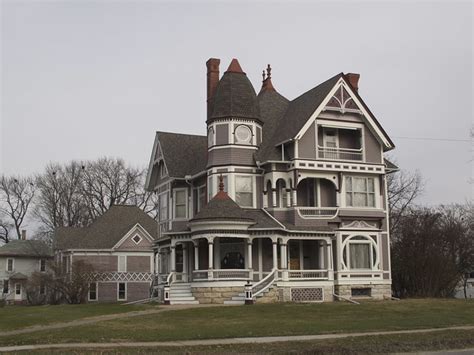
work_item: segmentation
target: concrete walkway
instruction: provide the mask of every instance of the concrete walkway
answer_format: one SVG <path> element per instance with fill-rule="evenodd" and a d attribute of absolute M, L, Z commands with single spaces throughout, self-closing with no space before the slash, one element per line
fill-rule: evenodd
<path fill-rule="evenodd" d="M 288 336 L 256 337 L 237 338 L 194 340 L 171 341 L 153 342 L 124 342 L 102 343 L 81 343 L 49 344 L 27 345 L 0 347 L 0 352 L 37 350 L 46 349 L 96 349 L 103 348 L 158 347 L 170 347 L 218 345 L 241 344 L 259 344 L 279 342 L 319 340 L 369 336 L 407 334 L 435 332 L 450 330 L 474 330 L 474 326 L 459 326 L 457 327 L 435 328 L 408 330 L 392 331 L 372 332 L 350 333 L 312 335 Z"/>
<path fill-rule="evenodd" d="M 175 305 L 163 306 L 157 309 L 153 309 L 140 311 L 136 311 L 91 317 L 65 322 L 41 325 L 37 325 L 16 330 L 0 332 L 0 337 L 18 335 L 40 331 L 47 330 L 62 329 L 66 327 L 72 327 L 91 324 L 104 321 L 147 315 L 151 315 L 173 310 L 177 310 L 193 308 L 214 307 L 223 305 L 215 304 L 204 304 L 200 305 Z"/>

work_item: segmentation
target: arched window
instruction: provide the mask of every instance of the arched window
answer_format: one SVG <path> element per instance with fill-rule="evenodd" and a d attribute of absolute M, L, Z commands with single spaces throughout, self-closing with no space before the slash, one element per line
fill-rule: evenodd
<path fill-rule="evenodd" d="M 377 250 L 377 245 L 373 238 L 369 236 L 355 235 L 346 238 L 342 244 L 342 250 L 343 266 L 345 269 L 358 270 L 373 270 L 379 268 L 379 256 Z"/>

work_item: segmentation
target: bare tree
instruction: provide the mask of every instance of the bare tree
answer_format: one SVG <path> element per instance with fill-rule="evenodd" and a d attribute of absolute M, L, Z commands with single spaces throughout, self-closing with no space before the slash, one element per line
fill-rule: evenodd
<path fill-rule="evenodd" d="M 35 186 L 31 177 L 14 177 L 0 176 L 0 214 L 11 222 L 12 227 L 15 231 L 18 239 L 21 239 L 21 227 L 29 210 L 30 205 L 33 200 L 35 193 Z M 11 239 L 7 233 L 4 237 L 3 241 L 7 242 Z"/>
<path fill-rule="evenodd" d="M 395 234 L 399 226 L 402 217 L 409 207 L 413 206 L 416 199 L 422 194 L 424 187 L 424 183 L 420 173 L 416 171 L 412 173 L 402 170 L 386 175 L 387 181 L 388 199 L 390 216 L 390 225 L 391 233 Z"/>
<path fill-rule="evenodd" d="M 156 197 L 151 193 L 144 190 L 145 170 L 137 169 L 126 165 L 122 159 L 112 158 L 101 158 L 99 160 L 86 164 L 83 177 L 83 195 L 86 200 L 90 216 L 94 218 L 102 214 L 109 209 L 112 205 L 121 204 L 128 204 L 135 205 L 147 212 L 156 211 Z"/>
<path fill-rule="evenodd" d="M 84 165 L 79 162 L 72 161 L 66 165 L 52 164 L 48 165 L 43 174 L 39 175 L 36 180 L 39 192 L 35 209 L 35 214 L 38 220 L 43 223 L 42 232 L 47 234 L 51 232 L 57 227 L 63 226 L 74 227 L 87 225 L 90 221 L 86 201 L 83 195 L 82 184 Z"/>
<path fill-rule="evenodd" d="M 2 216 L 0 216 L 0 241 L 4 241 L 2 242 L 7 243 L 9 242 L 9 234 L 12 227 L 10 223 L 9 223 L 5 220 L 2 219 Z"/>

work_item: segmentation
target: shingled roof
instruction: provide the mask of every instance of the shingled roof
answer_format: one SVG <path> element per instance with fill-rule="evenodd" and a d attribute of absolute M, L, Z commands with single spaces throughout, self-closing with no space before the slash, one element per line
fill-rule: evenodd
<path fill-rule="evenodd" d="M 7 256 L 30 257 L 49 257 L 53 255 L 51 248 L 47 244 L 42 241 L 38 240 L 13 240 L 0 247 L 0 256 Z"/>
<path fill-rule="evenodd" d="M 241 68 L 236 59 L 231 62 L 229 67 L 220 80 L 217 86 L 216 91 L 212 99 L 211 113 L 208 122 L 218 118 L 229 118 L 227 117 L 260 119 L 260 115 L 256 93 L 253 86 L 248 78 Z"/>
<path fill-rule="evenodd" d="M 135 206 L 119 205 L 115 205 L 102 215 L 95 220 L 90 226 L 81 228 L 60 227 L 56 229 L 54 238 L 56 249 L 112 249 L 125 235 L 129 231 L 138 223 L 155 239 L 157 236 L 157 222 L 142 210 Z"/>
<path fill-rule="evenodd" d="M 206 169 L 207 159 L 207 137 L 198 135 L 181 134 L 157 131 L 157 137 L 160 143 L 165 163 L 170 177 L 179 178 L 183 178 L 187 175 L 194 175 Z"/>
<path fill-rule="evenodd" d="M 267 138 L 264 137 L 260 151 L 257 154 L 257 160 L 262 162 L 270 160 L 281 160 L 281 156 L 275 146 L 296 136 L 296 135 L 314 112 L 321 104 L 324 99 L 340 78 L 343 77 L 343 73 L 340 73 L 331 78 L 293 100 L 288 104 L 284 114 L 282 112 L 285 105 L 282 99 L 279 107 L 275 109 L 275 113 L 270 111 L 270 116 L 273 115 L 272 119 L 266 118 L 265 122 L 273 120 L 274 127 L 272 128 L 272 132 L 266 132 Z M 277 101 L 275 98 L 271 101 Z M 268 128 L 265 126 L 264 131 Z M 261 103 L 264 101 L 262 97 Z"/>

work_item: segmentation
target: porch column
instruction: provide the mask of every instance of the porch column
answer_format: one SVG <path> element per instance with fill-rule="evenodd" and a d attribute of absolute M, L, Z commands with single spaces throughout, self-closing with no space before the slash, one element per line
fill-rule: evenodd
<path fill-rule="evenodd" d="M 276 189 L 272 189 L 272 206 L 275 207 L 277 206 L 277 191 Z"/>
<path fill-rule="evenodd" d="M 268 208 L 268 198 L 269 196 L 268 191 L 263 191 L 263 208 Z"/>
<path fill-rule="evenodd" d="M 330 280 L 334 280 L 333 258 L 332 246 L 332 242 L 327 242 L 327 246 L 326 244 L 327 250 L 327 260 L 328 278 Z"/>
<path fill-rule="evenodd" d="M 248 239 L 250 240 L 247 240 L 247 267 L 248 269 L 252 269 L 253 265 L 252 264 L 253 260 L 252 247 L 252 240 Z"/>
<path fill-rule="evenodd" d="M 283 281 L 287 281 L 288 279 L 288 270 L 287 251 L 287 243 L 286 241 L 281 243 L 281 269 L 283 270 L 282 273 L 282 279 Z"/>
<path fill-rule="evenodd" d="M 194 268 L 195 270 L 199 270 L 199 243 L 194 242 Z"/>
<path fill-rule="evenodd" d="M 209 241 L 208 242 L 208 253 L 209 251 L 208 261 L 209 269 L 213 269 L 213 250 L 213 240 Z"/>
<path fill-rule="evenodd" d="M 272 252 L 273 260 L 273 269 L 277 269 L 278 268 L 277 257 L 277 243 L 276 241 L 272 241 L 273 253 Z"/>
<path fill-rule="evenodd" d="M 292 192 L 293 197 L 292 202 L 292 206 L 297 206 L 297 189 L 293 189 Z"/>
<path fill-rule="evenodd" d="M 183 271 L 182 271 L 184 275 L 183 276 L 183 281 L 186 282 L 187 282 L 187 266 L 188 262 L 187 258 L 188 256 L 186 243 L 182 245 L 183 259 Z"/>
<path fill-rule="evenodd" d="M 291 189 L 287 189 L 286 191 L 287 197 L 287 206 L 285 207 L 291 207 L 292 203 L 291 198 L 292 192 L 291 194 Z"/>
<path fill-rule="evenodd" d="M 327 260 L 326 261 L 326 263 L 324 259 L 327 259 L 327 253 L 325 257 L 324 245 L 325 246 L 323 242 L 319 242 L 318 245 L 318 255 L 319 263 L 318 268 L 321 269 L 328 269 L 327 262 Z M 327 265 L 325 267 L 325 264 Z M 327 244 L 326 245 L 327 247 Z"/>
<path fill-rule="evenodd" d="M 175 245 L 171 245 L 170 250 L 171 248 L 171 272 L 175 272 L 176 270 L 176 249 Z"/>

